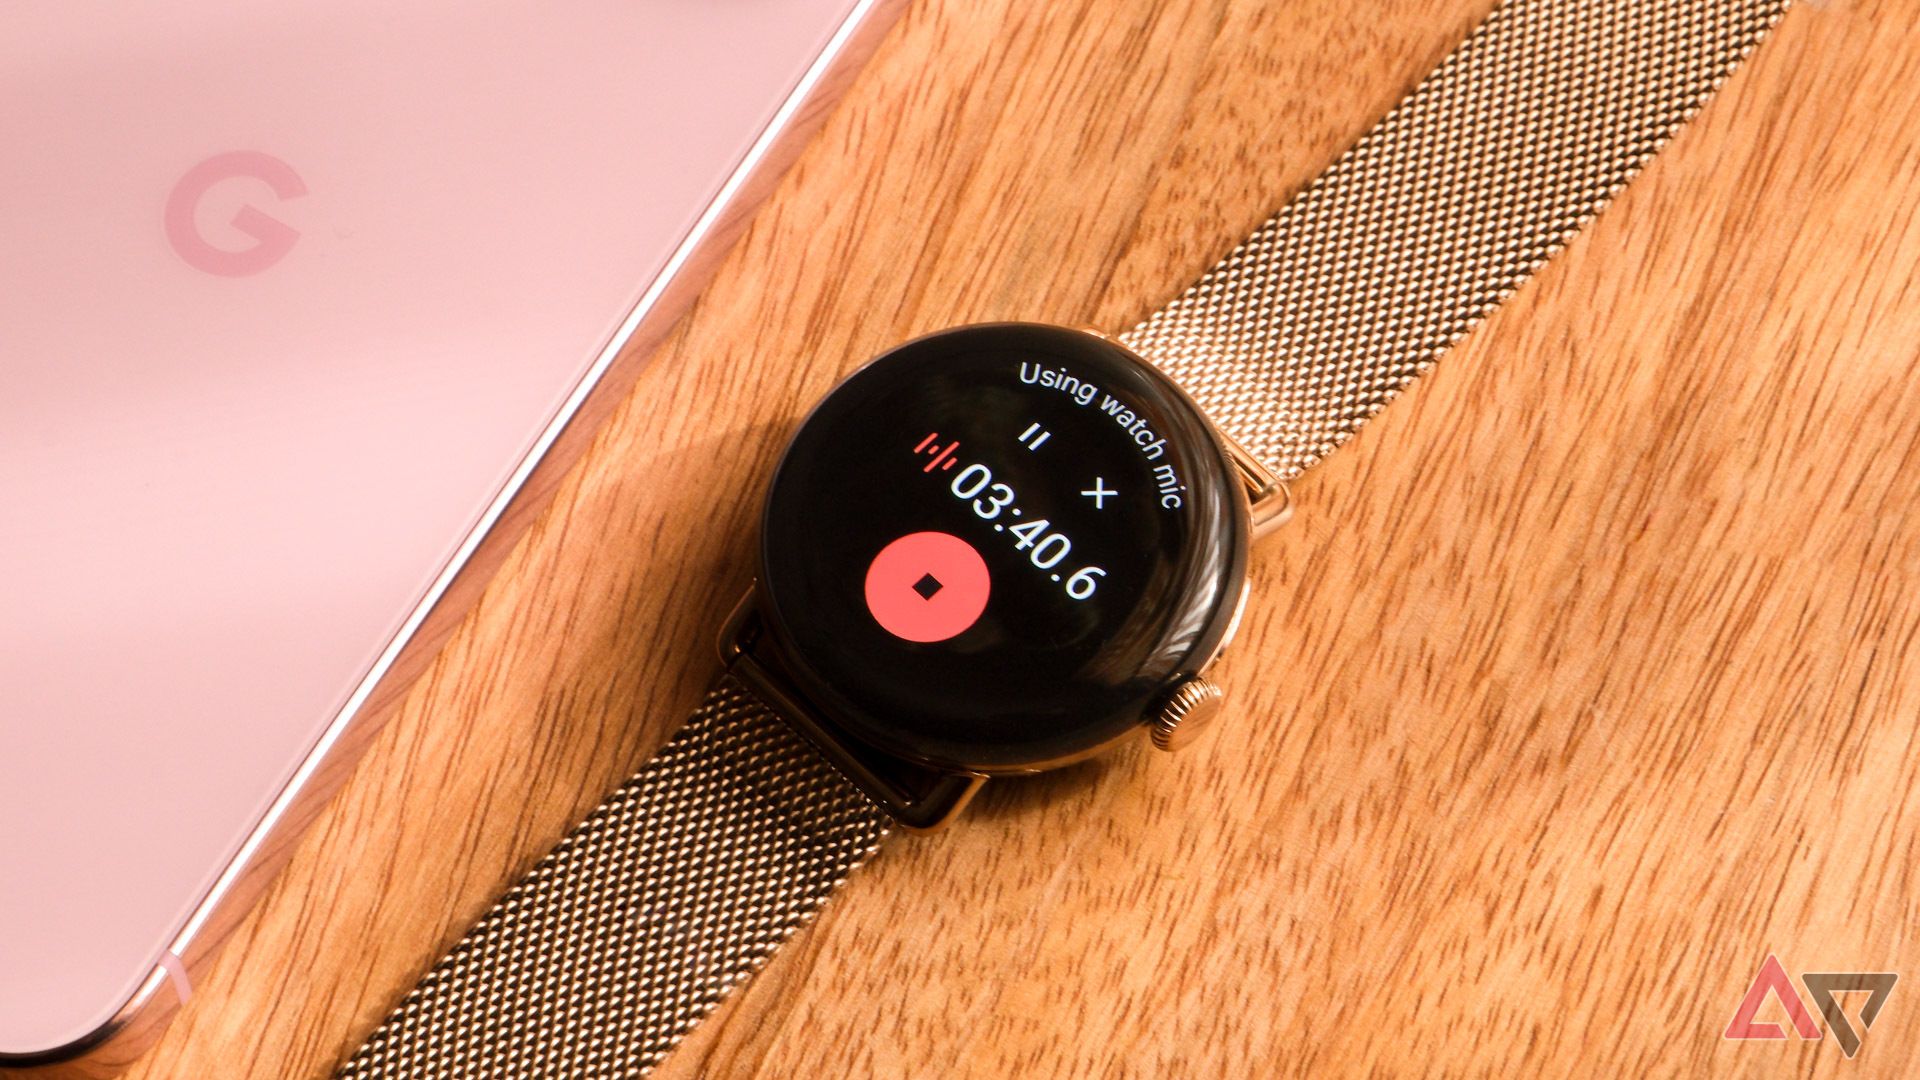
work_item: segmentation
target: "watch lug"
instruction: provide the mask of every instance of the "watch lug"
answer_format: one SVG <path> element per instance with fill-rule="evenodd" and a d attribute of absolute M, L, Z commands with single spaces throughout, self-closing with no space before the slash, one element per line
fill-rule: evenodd
<path fill-rule="evenodd" d="M 1215 424 L 1214 429 L 1248 492 L 1252 517 L 1252 532 L 1255 540 L 1285 525 L 1292 516 L 1290 491 L 1285 483 L 1263 462 Z"/>
<path fill-rule="evenodd" d="M 758 635 L 758 625 L 755 617 L 756 581 L 731 609 L 721 626 L 717 642 L 720 659 L 725 667 L 731 669 L 738 658 L 744 655 Z"/>
<path fill-rule="evenodd" d="M 963 810 L 987 778 L 984 774 L 939 770 L 895 758 L 849 742 L 804 700 L 776 664 L 761 662 L 752 649 L 761 632 L 754 588 L 750 588 L 723 625 L 719 645 L 722 663 L 758 697 L 805 738 L 843 774 L 908 831 L 929 832 L 944 827 Z"/>

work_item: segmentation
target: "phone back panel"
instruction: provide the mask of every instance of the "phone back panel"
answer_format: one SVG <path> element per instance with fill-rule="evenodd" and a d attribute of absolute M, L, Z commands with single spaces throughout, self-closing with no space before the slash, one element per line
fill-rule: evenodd
<path fill-rule="evenodd" d="M 10 5 L 0 22 L 0 602 L 0 1055 L 42 1052 L 98 1031 L 193 929 L 267 821 L 308 773 L 582 394 L 688 253 L 771 129 L 787 120 L 820 61 L 869 10 L 862 0 L 631 0 L 509 5 L 344 0 L 267 5 L 201 0 L 131 6 L 47 1 Z"/>

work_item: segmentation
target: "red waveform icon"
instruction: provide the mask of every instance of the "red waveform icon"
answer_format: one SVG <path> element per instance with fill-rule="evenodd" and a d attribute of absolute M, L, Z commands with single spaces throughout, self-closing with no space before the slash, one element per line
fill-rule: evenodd
<path fill-rule="evenodd" d="M 931 432 L 914 448 L 915 454 L 931 454 L 931 460 L 923 467 L 923 472 L 930 473 L 938 468 L 944 471 L 953 468 L 956 463 L 954 454 L 959 444 L 957 440 L 950 443 L 943 448 L 936 447 L 939 437 L 937 432 Z"/>

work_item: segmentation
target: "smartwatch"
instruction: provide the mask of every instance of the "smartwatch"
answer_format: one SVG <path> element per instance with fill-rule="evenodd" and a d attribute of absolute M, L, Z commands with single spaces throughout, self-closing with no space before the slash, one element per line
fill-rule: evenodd
<path fill-rule="evenodd" d="M 1222 705 L 1206 669 L 1231 640 L 1244 603 L 1251 543 L 1289 516 L 1288 482 L 1343 442 L 1572 238 L 1697 110 L 1784 13 L 1784 0 L 1507 0 L 1371 131 L 1189 289 L 1137 326 L 1118 335 L 1024 322 L 957 327 L 902 344 L 856 370 L 801 421 L 772 476 L 762 513 L 758 579 L 720 634 L 725 673 L 685 726 L 512 889 L 410 993 L 337 1074 L 349 1080 L 622 1077 L 642 1075 L 790 936 L 894 829 L 929 830 L 951 821 L 988 779 L 1058 767 L 1143 736 L 1165 750 L 1190 742 Z"/>

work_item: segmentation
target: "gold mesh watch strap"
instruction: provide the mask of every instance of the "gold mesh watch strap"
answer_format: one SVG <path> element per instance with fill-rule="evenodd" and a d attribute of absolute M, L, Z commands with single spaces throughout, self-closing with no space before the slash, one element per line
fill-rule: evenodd
<path fill-rule="evenodd" d="M 1509 0 L 1397 108 L 1284 209 L 1178 299 L 1122 338 L 1179 379 L 1219 425 L 1286 479 L 1309 467 L 1345 439 L 1565 244 L 1705 101 L 1782 13 L 1787 0 Z M 342 1080 L 450 1080 L 632 1077 L 641 1075 L 813 913 L 888 832 L 888 818 L 729 676 L 670 743 L 527 876 L 432 970 L 338 1074 Z"/>
<path fill-rule="evenodd" d="M 1508 0 L 1364 138 L 1175 301 L 1123 336 L 1121 340 L 1174 376 L 1217 424 L 1286 481 L 1315 463 L 1341 443 L 1517 288 L 1615 195 L 1702 105 L 1784 12 L 1788 0 Z"/>
<path fill-rule="evenodd" d="M 337 1075 L 344 1080 L 529 1080 L 639 1076 L 652 1067 L 735 986 L 752 974 L 877 846 L 888 830 L 888 817 L 728 675 L 665 748 L 591 814 L 492 909 L 425 977 Z"/>

